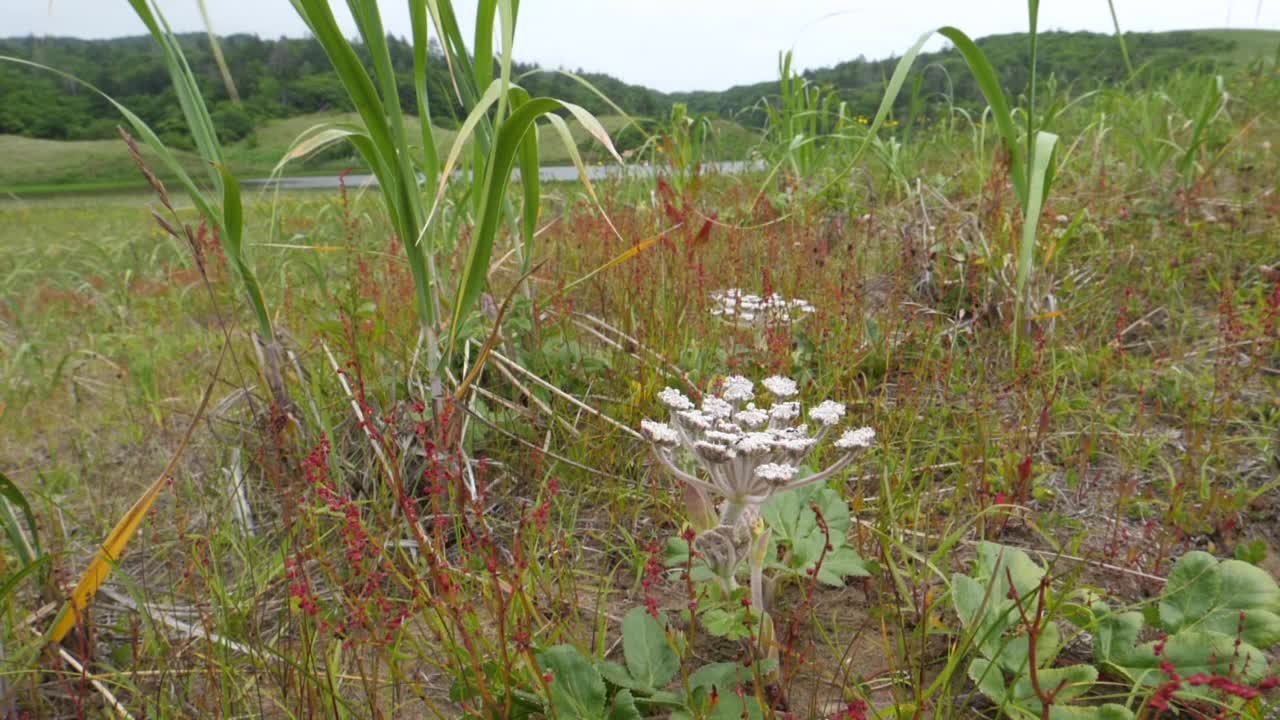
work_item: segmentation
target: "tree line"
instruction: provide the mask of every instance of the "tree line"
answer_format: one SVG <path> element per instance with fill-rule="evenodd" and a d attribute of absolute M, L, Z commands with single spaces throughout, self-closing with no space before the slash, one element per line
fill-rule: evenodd
<path fill-rule="evenodd" d="M 242 33 L 219 39 L 239 102 L 235 102 L 216 65 L 207 35 L 192 32 L 180 38 L 225 143 L 250 137 L 255 127 L 266 120 L 317 112 L 354 109 L 318 42 L 310 38 L 267 39 Z M 61 70 L 90 83 L 138 113 L 167 141 L 181 147 L 190 143 L 161 53 L 148 36 L 97 40 L 34 36 L 0 39 L 0 54 L 26 59 Z M 0 63 L 0 133 L 47 139 L 90 139 L 112 137 L 119 118 L 109 103 L 83 86 L 54 74 L 9 63 Z M 749 126 L 762 127 L 766 117 L 760 102 L 777 92 L 777 79 L 718 91 L 667 93 L 624 82 L 607 74 L 575 71 L 631 116 L 665 117 L 674 102 L 684 102 L 691 112 L 731 118 Z M 1038 58 L 1040 76 L 1088 88 L 1130 79 L 1117 38 L 1104 34 L 1053 32 L 1041 34 Z M 1142 81 L 1153 82 L 1170 73 L 1194 67 L 1211 68 L 1225 63 L 1235 41 L 1192 32 L 1125 34 L 1130 54 L 1142 68 Z M 979 106 L 982 96 L 957 51 L 949 49 L 923 55 L 917 60 L 912 92 L 901 95 L 899 102 L 951 103 L 962 106 Z M 873 114 L 897 60 L 862 58 L 802 73 L 807 80 L 834 88 L 856 114 Z M 549 95 L 573 102 L 601 115 L 614 112 L 597 94 L 566 73 L 517 62 L 514 73 L 533 95 Z M 1005 88 L 1024 88 L 1029 64 L 1026 34 L 983 37 L 978 43 L 1001 74 Z M 461 120 L 443 58 L 437 50 L 426 77 L 432 122 L 447 128 Z M 392 63 L 398 73 L 400 101 L 407 111 L 415 108 L 412 47 L 404 38 L 388 37 Z"/>

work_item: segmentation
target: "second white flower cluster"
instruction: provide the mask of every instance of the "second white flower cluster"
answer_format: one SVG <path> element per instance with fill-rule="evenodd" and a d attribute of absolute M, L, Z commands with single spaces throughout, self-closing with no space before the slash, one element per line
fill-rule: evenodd
<path fill-rule="evenodd" d="M 775 293 L 763 297 L 734 288 L 712 292 L 710 296 L 713 303 L 710 314 L 739 325 L 748 326 L 784 324 L 798 321 L 807 315 L 815 312 L 814 306 L 804 299 L 787 299 Z"/>

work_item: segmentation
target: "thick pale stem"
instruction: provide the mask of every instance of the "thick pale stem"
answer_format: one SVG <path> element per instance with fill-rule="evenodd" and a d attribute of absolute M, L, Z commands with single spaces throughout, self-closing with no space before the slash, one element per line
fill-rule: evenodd
<path fill-rule="evenodd" d="M 848 466 L 854 457 L 854 453 L 850 453 L 843 456 L 829 467 L 819 473 L 792 481 L 779 488 L 779 490 L 791 490 L 823 482 L 836 473 Z"/>
<path fill-rule="evenodd" d="M 751 567 L 750 586 L 752 608 L 755 613 L 762 613 L 766 612 L 763 588 L 763 568 L 752 563 Z"/>
<path fill-rule="evenodd" d="M 693 487 L 700 489 L 704 491 L 718 494 L 720 492 L 718 488 L 711 484 L 707 483 L 680 469 L 665 452 L 656 445 L 651 445 L 655 456 L 667 469 L 671 473 L 679 480 Z"/>
<path fill-rule="evenodd" d="M 763 571 L 772 530 L 766 528 L 760 532 L 753 541 L 749 557 L 750 575 L 750 588 L 752 605 L 755 612 L 766 613 L 763 584 L 764 580 Z"/>
<path fill-rule="evenodd" d="M 721 517 L 721 525 L 732 528 L 736 526 L 749 504 L 742 498 L 728 497 L 725 502 Z"/>

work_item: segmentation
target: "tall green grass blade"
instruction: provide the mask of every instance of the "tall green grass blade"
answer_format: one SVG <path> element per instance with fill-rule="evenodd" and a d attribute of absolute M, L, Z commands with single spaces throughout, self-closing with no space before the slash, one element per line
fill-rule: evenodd
<path fill-rule="evenodd" d="M 417 109 L 420 125 L 423 156 L 423 171 L 431 185 L 439 183 L 440 161 L 432 129 L 432 121 L 429 107 L 429 94 L 426 82 L 428 51 L 430 40 L 425 3 L 411 2 L 410 7 L 412 33 L 414 48 L 414 81 Z"/>
<path fill-rule="evenodd" d="M 561 119 L 552 114 L 558 111 L 568 111 L 587 129 L 588 133 L 599 139 L 617 158 L 617 154 L 604 129 L 594 117 L 581 107 L 552 98 L 532 98 L 513 110 L 500 126 L 490 158 L 479 187 L 482 194 L 480 215 L 456 294 L 446 348 L 453 348 L 457 341 L 457 333 L 464 319 L 477 300 L 485 283 L 503 201 L 520 146 L 528 133 L 533 132 L 537 118 L 545 115 L 555 125 Z M 589 183 L 584 166 L 580 166 L 584 183 Z M 580 160 L 569 141 L 572 156 L 580 164 Z"/>
<path fill-rule="evenodd" d="M 865 135 L 847 166 L 822 188 L 819 194 L 824 194 L 841 182 L 858 167 L 861 157 L 870 146 L 873 138 L 883 125 L 890 112 L 915 60 L 935 31 L 930 31 L 921 35 L 916 42 L 903 56 L 898 62 L 882 97 L 881 102 L 873 119 L 868 127 Z M 765 191 L 762 186 L 761 195 Z"/>
<path fill-rule="evenodd" d="M 232 75 L 224 57 L 219 40 L 213 29 L 209 14 L 206 0 L 198 0 L 197 4 L 206 32 L 212 54 L 230 100 L 236 105 L 240 105 L 241 101 Z"/>
<path fill-rule="evenodd" d="M 1115 6 L 1115 0 L 1107 0 L 1115 34 L 1120 47 L 1123 60 L 1128 78 L 1131 79 L 1135 76 L 1135 71 L 1128 51 L 1127 44 L 1120 26 Z"/>
<path fill-rule="evenodd" d="M 963 31 L 947 25 L 936 32 L 949 39 L 964 59 L 992 111 L 992 115 L 1005 147 L 1010 154 L 1009 168 L 1012 181 L 1020 203 L 1025 207 L 1027 200 L 1026 160 L 1006 95 L 1000 84 L 997 72 L 980 49 Z"/>
<path fill-rule="evenodd" d="M 34 515 L 24 494 L 6 475 L 0 473 L 0 513 L 0 519 L 19 559 L 24 566 L 31 566 L 41 555 L 38 532 Z M 26 526 L 25 534 L 12 510 L 16 507 L 22 514 L 22 518 Z"/>
<path fill-rule="evenodd" d="M 1041 131 L 1036 133 L 1027 208 L 1024 214 L 1022 237 L 1019 249 L 1016 284 L 1019 298 L 1022 298 L 1031 273 L 1037 238 L 1038 221 L 1052 180 L 1053 153 L 1059 138 L 1055 133 Z"/>
<path fill-rule="evenodd" d="M 611 98 L 588 80 L 574 73 L 562 69 L 551 70 L 540 68 L 535 68 L 524 73 L 514 80 L 517 84 L 526 77 L 537 74 L 549 74 L 560 75 L 570 79 L 587 90 L 608 107 L 612 113 L 622 118 L 626 121 L 622 127 L 634 127 L 647 141 L 653 135 L 646 129 L 645 125 L 632 116 Z"/>
<path fill-rule="evenodd" d="M 1189 186 L 1193 183 L 1195 176 L 1195 159 L 1197 153 L 1207 141 L 1207 130 L 1223 103 L 1222 76 L 1213 76 L 1206 78 L 1199 109 L 1192 124 L 1192 135 L 1178 162 L 1178 168 L 1183 177 L 1185 184 Z"/>
<path fill-rule="evenodd" d="M 224 164 L 223 154 L 212 120 L 195 79 L 195 75 L 188 63 L 175 35 L 151 0 L 129 0 L 131 6 L 147 28 L 152 37 L 161 47 L 164 53 L 166 67 L 170 75 L 184 118 L 201 157 L 212 164 L 209 168 L 210 179 L 216 189 L 221 192 L 219 174 L 212 165 Z"/>
<path fill-rule="evenodd" d="M 278 163 L 274 166 L 271 175 L 275 177 L 281 173 L 286 165 L 290 162 L 304 158 L 329 146 L 357 135 L 367 137 L 363 129 L 355 125 L 344 123 L 323 123 L 308 128 L 299 134 L 290 145 Z"/>
<path fill-rule="evenodd" d="M 449 0 L 425 0 L 426 7 L 441 38 L 445 58 L 456 95 L 463 107 L 472 107 L 480 94 L 478 88 L 474 83 L 475 70 Z M 464 80 L 459 84 L 459 78 Z"/>
<path fill-rule="evenodd" d="M 208 163 L 213 185 L 224 197 L 221 221 L 206 209 L 206 217 L 220 225 L 223 250 L 235 268 L 257 322 L 260 335 L 269 342 L 275 338 L 267 307 L 256 277 L 243 252 L 242 236 L 243 224 L 238 182 L 234 188 L 227 186 L 228 179 L 234 180 L 226 170 L 222 149 L 213 122 L 191 69 L 175 35 L 154 3 L 147 0 L 128 0 L 135 12 L 147 27 L 154 40 L 163 48 L 167 66 L 189 130 L 203 159 Z M 198 194 L 193 183 L 185 182 L 194 201 Z M 154 144 L 148 138 L 148 144 L 163 147 L 157 138 Z M 170 166 L 178 165 L 174 159 Z M 162 154 L 171 154 L 166 149 Z"/>
<path fill-rule="evenodd" d="M 1037 102 L 1037 52 L 1039 0 L 1028 0 L 1029 32 L 1029 77 L 1027 93 L 1026 126 L 1025 132 L 1027 173 L 1030 174 L 1036 148 L 1036 135 L 1038 118 L 1036 110 Z M 1025 210 L 1029 198 L 1023 196 L 1022 201 Z"/>
<path fill-rule="evenodd" d="M 426 172 L 427 193 L 433 196 L 428 209 L 419 189 L 381 17 L 375 0 L 346 0 L 371 57 L 372 77 L 349 42 L 343 37 L 327 0 L 290 0 L 324 49 L 362 119 L 363 133 L 334 125 L 298 138 L 291 156 L 340 138 L 350 141 L 367 161 L 378 180 L 393 227 L 406 244 L 424 330 L 431 334 L 440 315 L 441 290 L 434 264 L 436 223 L 456 166 L 469 183 L 475 227 L 466 262 L 457 283 L 448 339 L 442 347 L 430 341 L 429 360 L 433 369 L 453 348 L 461 322 L 475 303 L 484 284 L 501 217 L 509 217 L 524 241 L 523 266 L 529 263 L 541 196 L 537 159 L 536 118 L 551 112 L 569 111 L 613 152 L 604 127 L 582 109 L 551 99 L 531 99 L 511 82 L 514 36 L 518 7 L 516 0 L 480 0 L 476 8 L 475 55 L 468 53 L 450 0 L 425 0 L 409 3 L 414 42 L 415 89 L 422 128 L 422 166 Z M 440 38 L 454 90 L 468 114 L 442 165 L 431 133 L 425 81 L 430 33 L 429 18 Z M 506 191 L 515 163 L 521 163 L 524 206 L 518 223 Z M 495 80 L 493 37 L 495 28 L 501 32 L 500 72 Z"/>
<path fill-rule="evenodd" d="M 349 0 L 349 7 L 373 56 L 375 71 L 383 86 L 382 97 L 351 44 L 342 33 L 326 0 L 290 0 L 324 49 L 363 122 L 369 142 L 352 142 L 377 178 L 394 229 L 404 243 L 415 286 L 415 299 L 420 318 L 425 328 L 433 326 L 438 315 L 438 300 L 434 297 L 436 281 L 428 263 L 421 239 L 421 203 L 408 149 L 398 94 L 376 3 L 371 0 Z"/>
<path fill-rule="evenodd" d="M 0 602 L 6 600 L 26 578 L 37 572 L 44 572 L 49 562 L 49 555 L 39 557 L 32 562 L 25 565 L 15 572 L 8 574 L 0 586 Z"/>
<path fill-rule="evenodd" d="M 477 128 L 484 119 L 490 108 L 497 102 L 502 90 L 500 82 L 494 81 L 486 90 L 460 127 L 448 154 L 441 172 L 441 177 L 432 206 L 427 216 L 427 224 L 430 224 L 443 204 L 446 191 L 456 165 L 468 141 L 472 139 Z"/>
<path fill-rule="evenodd" d="M 528 101 L 512 112 L 499 129 L 480 190 L 480 213 L 468 256 L 457 289 L 449 332 L 448 349 L 456 345 L 458 331 L 485 284 L 503 198 L 514 166 L 519 145 L 523 142 L 525 134 L 531 131 L 540 115 L 561 109 L 563 104 L 556 100 L 545 98 L 536 98 Z"/>
<path fill-rule="evenodd" d="M 519 161 L 523 194 L 523 202 L 521 212 L 521 228 L 524 244 L 521 260 L 521 274 L 527 273 L 532 264 L 533 244 L 539 216 L 541 196 L 541 181 L 539 176 L 538 135 L 536 128 L 527 134 L 520 146 Z M 519 89 L 512 89 L 512 103 L 513 109 L 517 109 L 529 100 L 527 93 Z"/>
<path fill-rule="evenodd" d="M 498 3 L 494 0 L 480 0 L 477 4 L 475 29 L 473 45 L 474 65 L 473 75 L 475 88 L 486 87 L 494 80 L 493 63 L 493 32 Z"/>
<path fill-rule="evenodd" d="M 571 160 L 578 172 L 585 191 L 589 197 L 601 212 L 606 222 L 612 225 L 599 200 L 591 183 L 588 170 L 576 148 L 571 132 L 566 122 L 556 114 L 546 114 L 546 118 L 554 129 L 559 135 L 563 144 L 568 150 Z M 607 149 L 616 154 L 607 136 L 603 142 Z"/>
<path fill-rule="evenodd" d="M 256 316 L 260 329 L 265 333 L 264 338 L 271 339 L 271 323 L 266 304 L 256 277 L 245 261 L 242 247 L 243 235 L 243 211 L 239 183 L 235 176 L 224 166 L 217 166 L 222 177 L 223 193 L 223 245 L 230 251 L 226 253 L 231 261 L 248 297 L 251 308 Z"/>

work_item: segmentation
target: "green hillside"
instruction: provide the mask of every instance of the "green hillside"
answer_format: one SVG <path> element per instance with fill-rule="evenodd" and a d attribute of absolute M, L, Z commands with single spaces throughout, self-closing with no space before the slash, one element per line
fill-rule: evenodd
<path fill-rule="evenodd" d="M 1232 43 L 1232 48 L 1223 52 L 1220 56 L 1223 60 L 1237 64 L 1246 64 L 1261 56 L 1275 57 L 1280 50 L 1280 30 L 1244 29 L 1207 29 L 1193 32 L 1194 34 Z"/>
<path fill-rule="evenodd" d="M 316 43 L 309 39 L 266 39 L 238 34 L 221 40 L 241 103 L 234 103 L 213 64 L 206 35 L 183 35 L 191 64 L 206 81 L 202 86 L 235 171 L 250 176 L 266 175 L 301 131 L 320 122 L 352 118 L 349 101 Z M 119 120 L 114 109 L 98 95 L 38 70 L 0 62 L 0 153 L 11 161 L 0 167 L 0 188 L 86 184 L 137 184 L 137 175 L 114 131 Z M 1082 90 L 1123 81 L 1153 84 L 1174 73 L 1194 70 L 1224 71 L 1278 52 L 1280 31 L 1213 29 L 1159 33 L 1127 33 L 1125 38 L 1139 77 L 1130 80 L 1116 37 L 1097 33 L 1048 32 L 1040 35 L 1039 72 Z M 122 38 L 104 41 L 29 37 L 0 40 L 0 54 L 29 59 L 71 72 L 124 102 L 153 126 L 174 148 L 189 147 L 190 141 L 159 53 L 148 38 Z M 666 94 L 600 74 L 582 75 L 633 118 L 665 118 L 674 102 L 686 103 L 691 111 L 716 117 L 718 156 L 743 157 L 766 120 L 760 101 L 776 94 L 776 79 L 715 91 Z M 873 114 L 897 59 L 859 59 L 804 72 L 805 79 L 834 88 L 855 114 Z M 947 49 L 921 57 L 915 93 L 927 104 L 947 96 L 958 105 L 980 106 L 982 97 L 957 52 Z M 517 68 L 521 84 L 535 94 L 550 95 L 580 104 L 603 118 L 614 137 L 628 122 L 576 79 L 523 64 Z M 1028 61 L 1025 34 L 982 37 L 977 41 L 1002 76 L 1003 85 L 1016 93 L 1026 86 Z M 442 62 L 429 63 L 428 88 L 437 144 L 447 149 L 461 113 L 453 102 Z M 325 173 L 360 165 L 347 148 L 333 148 L 289 169 L 295 173 Z M 402 102 L 412 97 L 412 52 L 402 39 L 392 42 L 392 59 L 401 75 Z M 540 147 L 544 163 L 565 163 L 570 159 L 558 136 L 548 131 Z M 579 128 L 575 137 L 590 159 L 604 159 Z M 631 130 L 622 139 L 623 148 L 636 146 L 644 136 Z M 898 101 L 905 107 L 912 93 L 904 91 Z"/>

